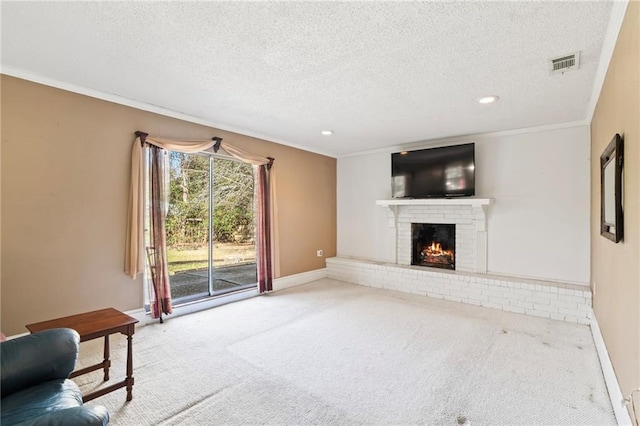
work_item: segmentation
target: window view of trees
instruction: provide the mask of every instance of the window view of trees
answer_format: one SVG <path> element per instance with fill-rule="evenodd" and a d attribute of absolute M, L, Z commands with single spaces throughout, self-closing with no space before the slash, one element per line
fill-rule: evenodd
<path fill-rule="evenodd" d="M 214 266 L 213 291 L 255 283 L 254 198 L 254 178 L 252 166 L 245 163 L 206 156 L 170 152 L 169 202 L 166 220 L 167 252 L 173 298 L 209 293 L 209 255 Z M 209 229 L 212 225 L 213 253 L 209 253 Z M 212 217 L 209 217 L 210 194 L 213 194 Z"/>
<path fill-rule="evenodd" d="M 207 218 L 209 206 L 209 158 L 204 156 L 187 155 L 182 153 L 172 152 L 170 156 L 170 168 L 171 172 L 169 200 L 169 207 L 166 220 L 167 236 L 167 245 L 173 248 L 181 248 L 195 247 L 208 243 L 208 225 Z"/>
<path fill-rule="evenodd" d="M 190 247 L 206 244 L 208 240 L 208 223 L 207 218 L 209 206 L 209 157 L 171 152 L 170 157 L 171 171 L 169 209 L 167 217 L 167 244 L 176 247 Z M 213 226 L 214 242 L 236 242 L 241 243 L 252 242 L 254 222 L 253 189 L 253 171 L 251 166 L 244 163 L 222 159 L 213 158 L 213 195 L 214 199 Z"/>
<path fill-rule="evenodd" d="M 214 159 L 213 164 L 213 192 L 214 200 L 213 225 L 214 241 L 223 242 L 236 242 L 240 243 L 253 242 L 254 230 L 254 181 L 253 168 L 248 164 L 233 161 Z"/>

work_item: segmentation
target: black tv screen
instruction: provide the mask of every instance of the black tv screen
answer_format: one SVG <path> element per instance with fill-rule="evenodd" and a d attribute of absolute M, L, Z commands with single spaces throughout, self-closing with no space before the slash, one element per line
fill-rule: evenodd
<path fill-rule="evenodd" d="M 402 152 L 392 154 L 392 197 L 397 198 L 442 198 L 468 196 L 475 196 L 475 168 L 474 143 Z"/>

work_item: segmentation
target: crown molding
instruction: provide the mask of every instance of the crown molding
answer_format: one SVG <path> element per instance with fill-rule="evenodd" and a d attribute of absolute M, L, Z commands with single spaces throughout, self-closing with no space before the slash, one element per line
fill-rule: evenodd
<path fill-rule="evenodd" d="M 405 144 L 401 144 L 377 149 L 356 152 L 342 155 L 336 158 L 344 158 L 356 156 L 383 153 L 390 153 L 405 150 L 410 150 L 449 144 L 471 142 L 493 138 L 532 133 L 543 132 L 576 127 L 589 126 L 590 123 L 586 120 L 575 121 L 516 129 L 502 131 L 463 135 L 427 140 Z"/>
<path fill-rule="evenodd" d="M 612 58 L 628 5 L 629 0 L 615 0 L 613 4 L 608 26 L 605 35 L 598 65 L 594 81 L 593 89 L 587 109 L 587 116 L 586 121 L 590 124 L 592 120 L 604 83 L 610 62 Z"/>
<path fill-rule="evenodd" d="M 275 138 L 249 130 L 223 125 L 204 119 L 143 102 L 130 99 L 117 95 L 53 79 L 26 71 L 3 65 L 0 68 L 0 74 L 3 74 L 51 87 L 110 102 L 121 105 L 192 123 L 214 128 L 221 130 L 240 134 L 287 146 L 293 148 L 326 156 L 336 158 L 336 154 L 311 149 L 288 141 Z"/>

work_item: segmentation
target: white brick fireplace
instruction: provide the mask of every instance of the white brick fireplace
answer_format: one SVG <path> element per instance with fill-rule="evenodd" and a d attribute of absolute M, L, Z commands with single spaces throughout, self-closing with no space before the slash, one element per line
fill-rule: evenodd
<path fill-rule="evenodd" d="M 336 257 L 327 259 L 327 271 L 330 278 L 372 287 L 389 289 L 512 312 L 571 322 L 588 323 L 591 316 L 591 292 L 587 286 L 565 283 L 495 275 L 487 273 L 487 245 L 488 241 L 487 210 L 494 200 L 475 198 L 459 198 L 461 199 L 377 200 L 376 204 L 389 209 L 388 226 L 395 228 L 396 263 L 375 262 L 367 260 Z M 412 265 L 412 223 L 455 224 L 455 271 Z"/>
<path fill-rule="evenodd" d="M 403 265 L 411 265 L 411 223 L 455 224 L 456 228 L 455 236 L 456 240 L 455 254 L 456 258 L 456 270 L 460 271 L 486 273 L 487 269 L 487 230 L 486 209 L 493 201 L 492 199 L 468 198 L 458 199 L 416 199 L 378 200 L 377 205 L 389 207 L 389 226 L 396 228 L 396 263 Z"/>

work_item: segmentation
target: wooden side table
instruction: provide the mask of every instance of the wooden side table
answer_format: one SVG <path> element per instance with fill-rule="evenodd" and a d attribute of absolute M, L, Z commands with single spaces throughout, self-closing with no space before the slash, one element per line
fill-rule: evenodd
<path fill-rule="evenodd" d="M 104 360 L 100 363 L 72 372 L 70 378 L 85 374 L 102 368 L 104 372 L 104 381 L 109 381 L 109 368 L 111 364 L 110 358 L 109 335 L 117 333 L 121 333 L 127 336 L 127 355 L 126 378 L 122 381 L 83 396 L 83 403 L 123 387 L 127 388 L 127 402 L 132 400 L 132 387 L 134 383 L 133 372 L 132 337 L 135 331 L 135 325 L 138 320 L 113 308 L 108 308 L 100 310 L 27 325 L 27 329 L 33 333 L 54 328 L 70 328 L 76 330 L 80 336 L 81 342 L 104 337 Z"/>

